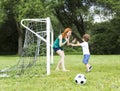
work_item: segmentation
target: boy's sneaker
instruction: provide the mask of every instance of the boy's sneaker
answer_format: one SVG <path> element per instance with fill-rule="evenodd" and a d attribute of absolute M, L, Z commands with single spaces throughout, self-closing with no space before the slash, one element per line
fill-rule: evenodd
<path fill-rule="evenodd" d="M 88 70 L 89 73 L 92 69 L 93 67 L 94 66 L 90 66 Z"/>

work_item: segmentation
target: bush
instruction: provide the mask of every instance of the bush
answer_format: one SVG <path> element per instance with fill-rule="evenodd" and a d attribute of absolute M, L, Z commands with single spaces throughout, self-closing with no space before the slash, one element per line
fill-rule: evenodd
<path fill-rule="evenodd" d="M 115 26 L 112 25 L 112 23 L 103 23 L 99 24 L 96 24 L 93 29 L 91 33 L 93 33 L 90 35 L 92 35 L 90 43 L 91 47 L 91 52 L 94 54 L 120 54 L 120 39 L 119 34 L 120 36 L 119 30 L 116 29 Z"/>

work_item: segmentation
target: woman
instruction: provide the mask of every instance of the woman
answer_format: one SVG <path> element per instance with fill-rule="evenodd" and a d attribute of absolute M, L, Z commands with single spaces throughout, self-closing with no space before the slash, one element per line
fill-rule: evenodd
<path fill-rule="evenodd" d="M 70 28 L 66 28 L 63 33 L 59 35 L 57 39 L 54 41 L 53 48 L 54 50 L 61 58 L 57 65 L 56 70 L 60 70 L 60 68 L 61 66 L 63 71 L 68 71 L 65 67 L 64 62 L 65 56 L 64 52 L 63 47 L 65 44 L 69 45 L 69 41 L 72 31 L 72 29 Z"/>

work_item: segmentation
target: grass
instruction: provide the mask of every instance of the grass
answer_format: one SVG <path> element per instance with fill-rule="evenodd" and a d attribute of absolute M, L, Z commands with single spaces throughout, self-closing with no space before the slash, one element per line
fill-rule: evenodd
<path fill-rule="evenodd" d="M 55 71 L 55 68 L 58 61 L 60 59 L 59 56 L 54 56 L 54 63 L 55 64 L 51 65 L 51 75 L 47 76 L 29 77 L 30 76 L 26 77 L 23 76 L 16 78 L 11 77 L 7 78 L 0 78 L 0 91 L 120 91 L 120 56 L 118 55 L 91 55 L 90 61 L 90 64 L 92 64 L 94 68 L 93 69 L 90 73 L 85 73 L 85 67 L 83 63 L 81 62 L 82 58 L 82 55 L 66 55 L 65 62 L 66 68 L 70 70 L 69 72 Z M 17 63 L 18 57 L 14 56 L 0 56 L 0 68 L 3 68 L 7 66 L 13 65 Z M 85 75 L 87 79 L 87 81 L 85 85 L 77 85 L 74 81 L 74 77 L 79 73 L 81 73 Z"/>

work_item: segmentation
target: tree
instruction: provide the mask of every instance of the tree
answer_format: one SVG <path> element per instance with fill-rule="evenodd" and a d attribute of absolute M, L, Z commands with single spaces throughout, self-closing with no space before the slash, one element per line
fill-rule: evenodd
<path fill-rule="evenodd" d="M 0 26 L 2 24 L 7 17 L 6 12 L 3 8 L 4 8 L 4 5 L 2 3 L 4 2 L 1 0 L 0 3 L 0 13 L 1 11 L 0 18 Z"/>
<path fill-rule="evenodd" d="M 6 19 L 7 21 L 8 17 L 10 14 L 13 15 L 8 18 L 12 19 L 11 18 L 15 20 L 12 22 L 15 22 L 18 33 L 18 54 L 21 54 L 22 49 L 24 32 L 20 24 L 20 21 L 25 18 L 41 18 L 41 17 L 43 18 L 48 16 L 49 14 L 48 15 L 46 11 L 48 11 L 44 9 L 46 9 L 44 6 L 42 1 L 40 0 L 34 0 L 36 1 L 30 0 L 2 0 L 4 1 L 0 1 L 1 7 L 3 9 L 0 9 L 2 13 L 1 12 L 0 19 L 2 24 L 5 19 Z"/>
<path fill-rule="evenodd" d="M 24 0 L 19 0 L 16 4 L 15 6 L 14 4 L 13 12 L 15 16 L 14 17 L 16 21 L 16 24 L 19 36 L 18 39 L 18 54 L 21 54 L 22 48 L 23 38 L 24 32 L 21 27 L 20 22 L 22 19 L 27 18 L 37 18 L 35 17 L 40 18 L 44 16 L 44 8 L 41 1 L 39 0 L 37 0 L 33 2 L 33 0 L 26 0 L 28 1 Z"/>
<path fill-rule="evenodd" d="M 120 33 L 119 32 L 120 24 L 117 23 L 120 21 L 120 19 L 118 20 L 119 19 L 115 20 L 117 19 L 112 19 L 111 22 L 106 22 L 100 23 L 93 25 L 91 29 L 92 29 L 91 33 L 92 37 L 90 43 L 91 47 L 92 45 L 91 50 L 91 52 L 94 54 L 119 54 L 120 52 L 120 36 L 119 38 Z"/>
<path fill-rule="evenodd" d="M 120 53 L 119 49 L 120 51 L 120 39 L 119 35 L 120 35 L 119 31 L 120 25 L 119 20 L 120 22 L 120 1 L 116 0 L 97 0 L 94 2 L 98 7 L 102 7 L 103 9 L 101 11 L 104 16 L 112 16 L 112 18 L 108 21 L 102 23 L 94 24 L 94 26 L 91 26 L 94 28 L 91 28 L 92 38 L 91 45 L 92 43 L 92 52 L 95 54 L 118 54 Z M 100 13 L 99 11 L 98 14 Z M 100 8 L 99 9 L 100 11 Z"/>
<path fill-rule="evenodd" d="M 55 16 L 56 16 L 63 26 L 64 27 L 73 27 L 71 26 L 75 25 L 78 31 L 79 35 L 80 36 L 82 37 L 84 33 L 85 35 L 85 28 L 84 23 L 86 16 L 88 13 L 89 5 L 88 0 L 82 0 L 84 1 L 80 0 L 74 0 L 76 1 L 72 0 L 58 0 L 58 2 L 54 1 L 51 2 L 54 4 L 52 8 L 54 8 L 54 12 Z M 77 36 L 76 33 L 75 34 L 73 30 L 73 35 L 78 38 L 81 38 Z"/>
<path fill-rule="evenodd" d="M 118 0 L 96 0 L 92 2 L 95 7 L 94 11 L 95 11 L 96 14 L 104 16 L 103 19 L 108 18 L 109 18 L 109 22 L 112 18 L 119 17 L 120 15 L 120 1 Z"/>

